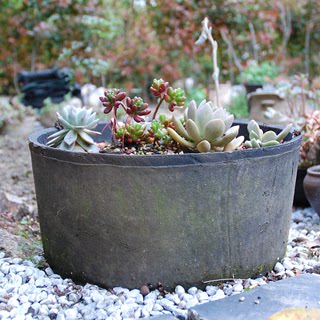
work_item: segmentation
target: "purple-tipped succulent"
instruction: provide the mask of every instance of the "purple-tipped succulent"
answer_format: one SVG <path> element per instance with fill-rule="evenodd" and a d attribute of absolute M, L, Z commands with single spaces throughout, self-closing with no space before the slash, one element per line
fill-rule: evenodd
<path fill-rule="evenodd" d="M 118 89 L 111 89 L 106 91 L 105 92 L 105 96 L 99 98 L 105 108 L 104 113 L 107 114 L 111 112 L 114 107 L 115 111 L 123 102 L 121 102 L 125 99 L 126 95 L 126 92 L 122 92 Z"/>
<path fill-rule="evenodd" d="M 149 107 L 148 103 L 145 103 L 142 98 L 138 97 L 136 97 L 132 99 L 128 97 L 126 99 L 126 104 L 127 108 L 126 109 L 126 113 L 130 116 L 137 122 L 143 122 L 146 120 L 142 117 L 149 114 L 150 114 L 151 110 L 147 108 Z"/>

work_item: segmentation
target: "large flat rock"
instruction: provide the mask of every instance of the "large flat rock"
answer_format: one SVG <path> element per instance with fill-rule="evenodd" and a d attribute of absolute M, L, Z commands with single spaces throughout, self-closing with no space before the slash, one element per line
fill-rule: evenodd
<path fill-rule="evenodd" d="M 236 295 L 220 300 L 198 305 L 190 309 L 188 319 L 193 320 L 243 320 L 262 320 L 266 319 L 275 313 L 283 309 L 296 307 L 311 308 L 320 308 L 320 276 L 313 274 L 303 274 L 303 275 L 265 285 L 240 294 Z M 238 301 L 241 296 L 246 299 L 242 302 Z M 258 305 L 255 301 L 259 301 Z"/>

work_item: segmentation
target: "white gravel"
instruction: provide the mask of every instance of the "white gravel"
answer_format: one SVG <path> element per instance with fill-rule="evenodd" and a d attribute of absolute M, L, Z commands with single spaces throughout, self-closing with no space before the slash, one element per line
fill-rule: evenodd
<path fill-rule="evenodd" d="M 90 284 L 83 286 L 76 285 L 69 279 L 63 279 L 52 271 L 49 267 L 43 270 L 38 269 L 32 262 L 15 258 L 5 257 L 5 253 L 0 251 L 0 319 L 14 319 L 19 320 L 38 319 L 45 320 L 55 319 L 59 320 L 70 319 L 134 319 L 165 314 L 172 314 L 182 319 L 187 319 L 188 309 L 198 304 L 216 300 L 240 293 L 245 289 L 267 284 L 271 280 L 278 280 L 313 271 L 320 273 L 320 234 L 319 217 L 311 208 L 293 211 L 292 224 L 289 236 L 286 257 L 277 263 L 272 271 L 265 276 L 260 275 L 252 279 L 235 279 L 222 284 L 217 282 L 207 285 L 205 289 L 201 290 L 195 287 L 185 288 L 179 285 L 175 287 L 175 292 L 165 293 L 155 290 L 143 297 L 139 289 L 130 290 L 118 287 L 111 290 L 106 290 Z"/>

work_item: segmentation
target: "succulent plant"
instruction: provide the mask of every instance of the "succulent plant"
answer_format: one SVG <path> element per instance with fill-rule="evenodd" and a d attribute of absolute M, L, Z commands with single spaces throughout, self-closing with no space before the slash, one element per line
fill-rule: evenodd
<path fill-rule="evenodd" d="M 300 149 L 300 156 L 299 167 L 303 168 L 307 168 L 314 165 L 320 164 L 320 111 L 316 110 L 311 113 L 305 114 L 303 122 L 299 123 L 301 127 L 302 143 Z"/>
<path fill-rule="evenodd" d="M 116 138 L 123 141 L 125 144 L 140 143 L 148 138 L 148 135 L 146 129 L 146 125 L 139 122 L 134 122 L 130 124 L 125 124 L 121 122 L 117 122 L 117 131 L 115 135 Z"/>
<path fill-rule="evenodd" d="M 143 122 L 146 120 L 145 119 L 141 117 L 150 114 L 151 110 L 147 108 L 149 107 L 148 103 L 145 103 L 142 98 L 138 97 L 136 97 L 132 99 L 128 96 L 126 99 L 126 110 L 127 114 L 133 118 L 136 122 Z"/>
<path fill-rule="evenodd" d="M 51 135 L 47 138 L 48 140 L 47 145 L 51 147 L 56 147 L 60 149 L 69 151 L 88 152 L 99 152 L 99 149 L 90 135 L 100 135 L 101 133 L 91 130 L 96 127 L 99 121 L 96 117 L 96 113 L 91 111 L 93 109 L 79 108 L 70 105 L 66 105 L 62 110 L 61 113 L 57 112 L 58 120 L 63 128 L 57 132 Z"/>
<path fill-rule="evenodd" d="M 179 106 L 179 107 L 183 107 L 186 99 L 184 91 L 180 88 L 174 89 L 171 87 L 169 87 L 166 94 L 164 100 L 168 103 L 168 107 L 171 112 L 175 111 L 174 110 L 174 107 Z"/>
<path fill-rule="evenodd" d="M 118 89 L 111 89 L 106 91 L 105 90 L 104 97 L 99 98 L 105 108 L 104 113 L 107 114 L 111 112 L 114 107 L 115 111 L 116 111 L 119 106 L 125 98 L 126 96 L 126 92 L 120 92 L 120 90 Z"/>
<path fill-rule="evenodd" d="M 256 148 L 272 146 L 280 144 L 280 143 L 288 134 L 292 128 L 292 124 L 287 125 L 279 134 L 277 134 L 273 131 L 268 131 L 264 133 L 255 120 L 252 120 L 248 123 L 247 128 L 249 135 L 249 140 L 245 141 L 244 146 L 244 147 L 249 148 Z"/>
<path fill-rule="evenodd" d="M 167 118 L 164 114 L 161 114 L 158 120 L 152 120 L 151 125 L 150 123 L 150 128 L 148 129 L 150 140 L 159 144 L 163 144 L 166 145 L 170 144 L 173 140 L 171 136 L 168 133 L 167 128 L 170 127 L 174 128 L 171 118 Z"/>
<path fill-rule="evenodd" d="M 163 79 L 154 79 L 152 84 L 150 88 L 151 94 L 152 92 L 155 97 L 160 97 L 164 95 L 166 93 L 169 86 L 169 83 L 164 81 Z"/>
<path fill-rule="evenodd" d="M 167 129 L 172 138 L 183 146 L 192 149 L 196 149 L 200 152 L 219 151 L 231 151 L 240 147 L 244 139 L 243 135 L 237 138 L 239 126 L 231 126 L 234 120 L 234 116 L 229 114 L 224 108 L 215 107 L 211 101 L 203 100 L 197 109 L 196 101 L 191 101 L 189 106 L 186 111 L 185 116 L 185 125 L 183 125 L 181 121 L 174 116 L 173 117 L 173 123 L 176 129 L 169 128 Z"/>

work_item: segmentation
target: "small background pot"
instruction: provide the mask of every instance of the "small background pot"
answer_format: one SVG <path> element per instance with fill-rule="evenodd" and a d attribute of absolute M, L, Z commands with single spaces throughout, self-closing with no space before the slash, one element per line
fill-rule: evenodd
<path fill-rule="evenodd" d="M 314 166 L 307 169 L 307 174 L 305 178 L 303 183 L 306 196 L 310 203 L 312 208 L 320 215 L 320 165 L 316 165 L 318 166 Z"/>
<path fill-rule="evenodd" d="M 305 194 L 303 183 L 304 180 L 307 174 L 307 168 L 298 168 L 297 175 L 296 183 L 295 188 L 293 205 L 297 207 L 301 207 L 305 208 L 306 207 L 310 207 L 310 204 Z"/>
<path fill-rule="evenodd" d="M 190 153 L 175 155 L 130 156 L 118 154 L 89 154 L 63 151 L 45 146 L 47 136 L 53 133 L 55 129 L 45 129 L 30 135 L 30 144 L 42 239 L 46 258 L 55 272 L 79 282 L 90 282 L 106 287 L 122 286 L 133 288 L 149 283 L 154 284 L 160 282 L 170 289 L 179 284 L 189 287 L 193 285 L 202 286 L 204 280 L 234 277 L 243 278 L 271 270 L 278 259 L 284 256 L 291 220 L 292 206 L 301 138 L 288 135 L 286 143 L 268 148 L 200 154 Z M 247 135 L 247 122 L 241 122 L 239 135 Z M 106 131 L 98 139 L 110 139 L 110 132 Z M 271 129 L 280 132 L 280 128 L 262 126 L 263 131 Z M 103 129 L 103 124 L 96 129 Z"/>

